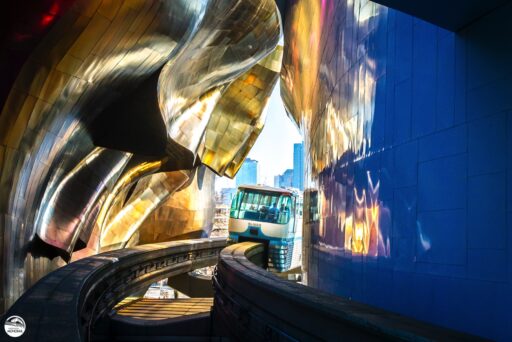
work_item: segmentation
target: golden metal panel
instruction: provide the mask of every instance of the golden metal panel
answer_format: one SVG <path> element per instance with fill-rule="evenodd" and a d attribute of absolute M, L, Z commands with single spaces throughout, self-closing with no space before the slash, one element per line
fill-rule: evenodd
<path fill-rule="evenodd" d="M 65 88 L 69 81 L 71 77 L 70 75 L 61 72 L 56 69 L 52 69 L 48 75 L 45 83 L 44 84 L 38 97 L 43 100 L 51 104 L 53 104 L 61 95 L 60 90 Z"/>
<path fill-rule="evenodd" d="M 242 151 L 249 151 L 263 127 L 264 117 L 263 113 L 265 106 L 278 78 L 278 73 L 263 66 L 266 65 L 273 65 L 271 61 L 276 61 L 280 63 L 282 56 L 282 47 L 278 46 L 273 52 L 239 78 L 231 83 L 216 106 L 212 114 L 206 130 L 204 146 L 204 150 L 200 155 L 202 162 L 220 175 L 234 176 L 238 167 L 232 164 L 241 165 L 247 154 L 242 152 L 243 157 L 235 158 Z M 231 164 L 231 170 L 227 174 L 226 171 Z"/>
<path fill-rule="evenodd" d="M 191 180 L 186 184 L 181 183 L 203 157 L 221 173 L 229 166 L 239 166 L 263 125 L 261 114 L 278 62 L 267 59 L 260 65 L 255 65 L 275 48 L 281 31 L 277 8 L 273 0 L 222 1 L 210 0 L 125 1 L 77 0 L 71 9 L 64 13 L 41 40 L 21 69 L 0 115 L 0 213 L 1 221 L 0 238 L 4 243 L 2 277 L 2 295 L 8 307 L 29 286 L 48 271 L 65 263 L 61 257 L 51 258 L 54 254 L 76 258 L 98 251 L 102 237 L 107 249 L 125 245 L 136 234 L 146 240 L 145 230 L 137 233 L 146 218 L 151 217 L 154 222 L 163 222 L 177 215 L 167 201 L 178 186 L 189 186 L 175 200 L 204 205 L 206 211 L 179 208 L 187 226 L 182 232 L 204 229 L 209 219 L 209 207 L 200 201 L 198 184 Z M 103 112 L 110 104 L 131 94 L 137 86 L 165 65 L 160 73 L 158 99 L 169 140 L 168 157 L 173 163 L 187 169 L 178 174 L 169 172 L 149 175 L 163 164 L 147 169 L 144 180 L 130 173 L 134 168 L 140 170 L 147 166 L 142 157 L 125 169 L 129 152 L 99 150 L 93 143 L 88 123 Z M 233 116 L 225 115 L 212 119 L 212 112 L 219 106 L 233 111 Z M 168 238 L 181 232 L 157 232 L 155 239 Z M 234 113 L 244 113 L 241 121 Z M 96 162 L 90 159 L 99 152 Z M 162 211 L 154 211 L 164 203 Z M 253 73 L 242 76 L 254 67 Z M 214 183 L 205 184 L 204 191 Z"/>
<path fill-rule="evenodd" d="M 73 45 L 70 50 L 69 53 L 77 58 L 83 59 L 89 55 L 98 41 L 101 37 L 106 31 L 111 23 L 111 21 L 104 17 L 98 14 L 94 15 L 86 28 Z"/>
<path fill-rule="evenodd" d="M 167 63 L 160 74 L 159 87 L 159 102 L 163 118 L 169 133 L 169 137 L 195 155 L 204 148 L 200 145 L 213 109 L 221 97 L 217 95 L 210 97 L 205 101 L 204 96 L 213 89 L 224 92 L 227 87 L 213 87 L 217 84 L 226 84 L 232 82 L 275 48 L 280 34 L 279 16 L 274 1 L 251 1 L 240 3 L 235 7 L 228 2 L 218 4 L 213 11 L 206 12 L 201 24 L 187 45 Z M 191 131 L 185 127 L 193 117 L 199 129 Z M 216 29 L 230 25 L 233 29 Z M 249 93 L 256 94 L 254 90 L 248 90 Z M 239 18 L 244 18 L 243 23 Z"/>
<path fill-rule="evenodd" d="M 102 1 L 98 9 L 98 13 L 112 21 L 117 15 L 118 12 L 123 3 L 122 1 L 116 0 L 104 0 L 106 1 Z"/>
<path fill-rule="evenodd" d="M 59 63 L 56 68 L 60 71 L 66 73 L 70 75 L 75 75 L 76 69 L 77 71 L 80 67 L 83 61 L 82 60 L 75 57 L 68 53 L 62 58 L 62 59 Z"/>
<path fill-rule="evenodd" d="M 215 176 L 212 171 L 203 166 L 196 169 L 191 175 L 191 180 L 183 187 L 179 189 L 155 210 L 148 217 L 141 225 L 138 231 L 138 236 L 129 243 L 135 244 L 144 244 L 154 242 L 168 241 L 186 238 L 196 238 L 208 236 L 213 224 L 214 209 L 215 205 L 214 200 L 214 190 Z"/>
<path fill-rule="evenodd" d="M 146 177 L 138 182 L 133 194 L 128 201 L 115 215 L 111 215 L 111 219 L 105 223 L 101 232 L 100 243 L 101 252 L 113 249 L 122 248 L 138 230 L 140 226 L 152 212 L 158 208 L 171 195 L 188 181 L 190 173 L 182 171 L 175 171 L 177 172 L 157 173 Z"/>
<path fill-rule="evenodd" d="M 92 17 L 96 12 L 99 8 L 101 4 L 104 0 L 89 0 L 85 1 L 79 1 L 75 3 L 72 9 L 88 17 Z"/>

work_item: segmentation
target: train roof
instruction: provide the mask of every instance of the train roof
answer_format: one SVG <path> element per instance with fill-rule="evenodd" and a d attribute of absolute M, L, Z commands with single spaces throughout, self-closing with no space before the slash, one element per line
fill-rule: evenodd
<path fill-rule="evenodd" d="M 290 189 L 283 188 L 279 188 L 262 185 L 242 185 L 238 186 L 238 189 L 244 189 L 255 190 L 273 192 L 278 192 L 282 194 L 293 195 L 298 195 L 298 192 L 294 190 Z"/>

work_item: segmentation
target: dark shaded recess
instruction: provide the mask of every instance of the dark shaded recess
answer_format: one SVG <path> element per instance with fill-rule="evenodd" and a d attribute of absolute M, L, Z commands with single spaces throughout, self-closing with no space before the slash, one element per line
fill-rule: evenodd
<path fill-rule="evenodd" d="M 86 247 L 87 247 L 87 242 L 82 240 L 83 239 L 78 238 L 76 241 L 76 243 L 74 244 L 72 252 L 78 251 Z"/>
<path fill-rule="evenodd" d="M 125 206 L 127 203 L 129 199 L 133 193 L 135 189 L 138 182 L 136 181 L 130 185 L 130 187 L 127 192 L 126 196 L 123 202 L 123 206 Z"/>
<path fill-rule="evenodd" d="M 183 293 L 192 298 L 197 297 L 213 297 L 214 295 L 211 278 L 209 277 L 191 274 L 192 273 L 184 273 L 179 275 L 168 278 L 168 285 L 182 293 Z"/>
<path fill-rule="evenodd" d="M 35 47 L 39 44 L 45 35 L 75 2 L 75 0 L 25 0 L 21 1 L 6 1 L 2 3 L 2 11 L 0 11 L 0 49 L 0 109 L 4 106 L 5 102 L 14 82 L 20 71 L 23 65 L 30 55 Z"/>
<path fill-rule="evenodd" d="M 24 255 L 31 254 L 34 258 L 45 257 L 43 258 L 53 259 L 57 257 L 61 257 L 64 261 L 69 262 L 71 257 L 72 256 L 65 251 L 52 245 L 48 244 L 41 239 L 36 233 L 25 247 L 21 254 Z"/>
<path fill-rule="evenodd" d="M 296 1 L 297 0 L 291 1 L 293 0 L 275 0 L 276 3 L 281 16 L 283 27 L 285 26 L 286 14 L 289 6 L 289 2 L 291 2 L 295 3 Z"/>
<path fill-rule="evenodd" d="M 87 125 L 95 145 L 142 155 L 163 157 L 166 153 L 167 140 L 165 126 L 159 110 L 157 95 L 158 78 L 160 73 L 160 68 L 132 91 L 126 93 L 109 105 Z"/>
<path fill-rule="evenodd" d="M 201 163 L 200 159 L 195 157 L 193 153 L 184 147 L 171 140 L 167 142 L 166 150 L 166 154 L 167 160 L 162 166 L 161 171 L 169 171 L 186 170 L 191 169 L 200 165 Z"/>
<path fill-rule="evenodd" d="M 193 168 L 199 164 L 193 153 L 184 147 L 168 139 L 165 125 L 161 115 L 158 103 L 157 92 L 158 79 L 161 69 L 159 69 L 133 90 L 126 93 L 109 105 L 92 120 L 85 123 L 95 145 L 111 149 L 135 153 L 129 166 L 141 162 L 162 159 L 166 160 L 160 171 L 173 171 Z"/>
<path fill-rule="evenodd" d="M 499 7 L 511 1 L 509 0 L 454 0 L 450 1 L 436 0 L 372 0 L 375 2 L 417 17 L 431 23 L 452 31 L 458 31 L 469 25 L 473 22 L 495 10 Z"/>

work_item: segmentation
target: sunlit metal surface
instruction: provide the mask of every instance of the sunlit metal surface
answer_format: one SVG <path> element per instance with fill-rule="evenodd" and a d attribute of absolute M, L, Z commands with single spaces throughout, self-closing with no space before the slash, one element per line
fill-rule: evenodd
<path fill-rule="evenodd" d="M 263 127 L 265 120 L 265 114 L 264 109 L 277 80 L 279 74 L 282 56 L 282 47 L 278 46 L 273 52 L 229 85 L 213 112 L 206 128 L 204 147 L 201 157 L 202 162 L 214 170 L 217 174 L 232 177 L 236 174 L 246 156 Z"/>
<path fill-rule="evenodd" d="M 106 194 L 104 200 L 100 201 L 97 216 L 93 222 L 94 226 L 88 240 L 87 244 L 83 249 L 73 252 L 71 261 L 73 261 L 99 253 L 101 249 L 101 245 L 100 241 L 102 236 L 106 236 L 106 227 L 111 223 L 114 218 L 119 216 L 119 212 L 128 204 L 131 196 L 136 197 L 141 192 L 134 193 L 134 189 L 138 181 L 160 170 L 163 163 L 162 159 L 156 161 L 139 163 L 132 167 L 126 167 L 123 175 L 117 179 L 115 183 Z M 130 227 L 122 226 L 126 228 Z"/>
<path fill-rule="evenodd" d="M 162 172 L 147 176 L 142 179 L 138 182 L 133 195 L 129 198 L 127 203 L 105 223 L 101 231 L 100 246 L 101 252 L 124 247 L 126 243 L 138 229 L 145 219 L 177 190 L 186 183 L 189 177 L 189 172 L 183 171 L 176 171 L 167 173 Z"/>
<path fill-rule="evenodd" d="M 214 201 L 215 195 L 215 174 L 204 166 L 202 166 L 193 171 L 187 184 L 178 190 L 149 215 L 147 219 L 141 224 L 138 230 L 127 243 L 128 246 L 143 244 L 150 242 L 159 242 L 193 238 L 207 237 L 212 229 L 213 223 L 215 205 Z"/>
<path fill-rule="evenodd" d="M 26 246 L 37 230 L 34 224 L 47 189 L 57 189 L 73 169 L 95 149 L 83 123 L 99 114 L 107 103 L 119 98 L 120 94 L 134 88 L 143 77 L 152 73 L 164 63 L 196 15 L 193 7 L 184 2 L 126 2 L 78 1 L 55 24 L 31 55 L 21 70 L 7 99 L 0 117 L 0 130 L 2 162 L 1 204 L 2 226 L 0 230 L 4 232 L 4 244 L 9 247 L 3 250 L 4 295 L 7 299 L 7 305 L 50 268 L 49 259 L 45 259 L 45 247 L 33 246 L 37 252 Z M 25 269 L 24 264 L 36 254 L 37 261 L 33 269 Z M 42 227 L 40 232 L 47 241 L 57 235 Z M 73 217 L 77 214 L 70 208 L 63 216 Z M 79 179 L 83 176 L 77 176 L 76 182 L 87 182 Z M 180 20 L 171 20 L 173 16 L 179 16 Z"/>
<path fill-rule="evenodd" d="M 105 114 L 110 105 L 133 95 L 140 83 L 159 72 L 158 98 L 168 137 L 168 146 L 164 162 L 175 166 L 169 170 L 186 169 L 185 174 L 199 165 L 206 149 L 205 133 L 216 125 L 209 126 L 211 116 L 232 83 L 275 49 L 281 31 L 279 15 L 275 3 L 269 0 L 119 1 L 95 1 L 77 0 L 70 6 L 63 6 L 57 11 L 38 11 L 56 14 L 48 19 L 48 28 L 35 32 L 32 39 L 39 39 L 15 79 L 0 115 L 0 237 L 5 247 L 2 254 L 1 304 L 8 306 L 29 286 L 50 270 L 61 265 L 69 258 L 73 260 L 99 251 L 102 236 L 117 236 L 106 244 L 112 246 L 125 243 L 147 217 L 166 200 L 176 185 L 170 186 L 166 181 L 168 173 L 152 175 L 161 165 L 132 178 L 129 174 L 137 164 L 154 163 L 155 159 L 134 155 L 133 151 L 116 151 L 95 146 L 90 124 L 96 118 Z M 222 157 L 222 162 L 217 162 L 210 151 L 208 161 L 218 172 L 233 176 L 262 126 L 262 122 L 255 120 L 251 135 L 242 143 L 233 159 Z M 255 107 L 263 108 L 266 100 L 264 89 Z M 113 222 L 125 222 L 118 233 Z M 124 216 L 119 213 L 133 211 L 133 215 Z M 246 121 L 245 114 L 240 116 L 241 123 Z M 145 120 L 143 110 L 139 120 Z M 145 183 L 148 189 L 139 189 Z"/>
<path fill-rule="evenodd" d="M 170 59 L 161 72 L 159 83 L 159 103 L 169 137 L 194 155 L 198 153 L 205 129 L 217 102 L 229 83 L 245 72 L 274 49 L 280 36 L 280 18 L 274 0 L 252 0 L 222 1 L 211 1 L 201 24 L 179 52 Z"/>
<path fill-rule="evenodd" d="M 365 165 L 381 152 L 382 147 L 371 141 L 375 107 L 376 81 L 383 73 L 374 54 L 364 39 L 387 14 L 387 9 L 371 2 L 301 1 L 291 6 L 287 15 L 285 50 L 281 75 L 281 92 L 288 114 L 303 132 L 306 149 L 306 207 L 305 231 L 308 235 L 305 239 L 313 247 L 338 255 L 363 255 L 373 257 L 390 257 L 390 210 L 380 199 L 380 172 Z M 305 245 L 306 261 L 311 252 Z"/>
<path fill-rule="evenodd" d="M 57 187 L 47 187 L 42 202 L 41 209 L 37 215 L 35 224 L 39 237 L 44 241 L 49 244 L 71 253 L 78 239 L 85 245 L 88 241 L 94 225 L 95 217 L 98 213 L 98 202 L 112 187 L 131 156 L 128 152 L 110 151 L 103 148 L 96 148 L 58 183 L 51 183 Z"/>

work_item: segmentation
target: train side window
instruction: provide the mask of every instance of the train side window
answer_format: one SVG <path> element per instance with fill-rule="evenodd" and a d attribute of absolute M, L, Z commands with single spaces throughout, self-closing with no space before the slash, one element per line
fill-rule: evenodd
<path fill-rule="evenodd" d="M 239 218 L 249 220 L 259 220 L 259 214 L 257 206 L 260 200 L 261 194 L 253 192 L 246 192 L 246 196 L 244 196 L 241 207 L 243 211 L 240 213 Z"/>
<path fill-rule="evenodd" d="M 236 195 L 234 200 L 232 202 L 230 213 L 230 217 L 238 219 L 239 217 L 240 207 L 244 193 L 243 191 L 239 191 Z"/>
<path fill-rule="evenodd" d="M 280 196 L 277 208 L 279 210 L 278 214 L 277 223 L 282 224 L 287 224 L 294 216 L 293 205 L 291 201 L 291 197 L 282 195 L 283 196 Z"/>

